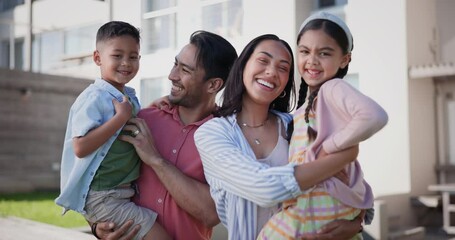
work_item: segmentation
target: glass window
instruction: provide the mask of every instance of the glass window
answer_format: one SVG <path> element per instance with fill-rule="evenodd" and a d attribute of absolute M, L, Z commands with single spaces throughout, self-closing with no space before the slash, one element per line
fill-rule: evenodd
<path fill-rule="evenodd" d="M 142 31 L 144 40 L 143 42 L 144 46 L 144 53 L 151 53 L 155 52 L 160 49 L 175 48 L 176 42 L 176 34 L 175 30 L 176 20 L 176 13 L 152 18 L 144 19 L 143 26 L 144 30 Z"/>
<path fill-rule="evenodd" d="M 89 26 L 73 29 L 67 30 L 64 34 L 64 51 L 65 55 L 77 55 L 91 53 L 95 47 L 95 41 L 97 30 L 99 26 L 97 25 L 93 25 Z"/>
<path fill-rule="evenodd" d="M 230 0 L 224 2 L 207 5 L 202 8 L 202 28 L 209 31 L 225 36 L 232 38 L 242 35 L 243 13 L 242 4 L 242 0 Z"/>
<path fill-rule="evenodd" d="M 0 67 L 5 68 L 9 68 L 9 61 L 10 55 L 9 46 L 9 42 L 7 41 L 3 41 L 0 46 Z"/>
<path fill-rule="evenodd" d="M 40 55 L 39 59 L 40 63 L 40 67 L 39 72 L 45 72 L 51 70 L 57 65 L 58 65 L 63 55 L 63 32 L 46 32 L 35 37 L 40 38 L 39 42 L 40 44 L 39 49 Z"/>
<path fill-rule="evenodd" d="M 24 4 L 25 2 L 25 0 L 1 0 L 0 3 L 0 12 L 6 11 L 10 9 L 12 9 L 18 5 Z"/>
<path fill-rule="evenodd" d="M 148 106 L 150 104 L 155 100 L 169 93 L 168 85 L 169 87 L 169 82 L 166 77 L 160 77 L 156 78 L 141 79 L 140 98 L 141 106 L 144 107 Z"/>
<path fill-rule="evenodd" d="M 165 9 L 170 7 L 174 7 L 176 5 L 176 1 L 174 0 L 146 0 L 144 3 L 144 10 L 147 12 L 155 11 Z"/>
<path fill-rule="evenodd" d="M 15 50 L 14 68 L 14 69 L 23 70 L 24 68 L 24 39 L 20 38 L 22 39 L 16 39 L 14 46 L 15 47 L 14 52 Z"/>
<path fill-rule="evenodd" d="M 314 5 L 315 9 L 319 9 L 333 7 L 337 6 L 346 5 L 348 1 L 349 0 L 313 0 L 313 7 Z"/>

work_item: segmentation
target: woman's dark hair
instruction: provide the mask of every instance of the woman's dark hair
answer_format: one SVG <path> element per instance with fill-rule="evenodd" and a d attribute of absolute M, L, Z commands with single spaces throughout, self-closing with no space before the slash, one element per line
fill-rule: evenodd
<path fill-rule="evenodd" d="M 294 68 L 294 59 L 292 50 L 287 42 L 272 34 L 266 34 L 257 37 L 248 43 L 234 64 L 229 74 L 225 89 L 222 98 L 222 104 L 217 114 L 219 116 L 227 116 L 234 113 L 238 113 L 242 111 L 242 97 L 246 90 L 243 81 L 243 75 L 245 67 L 248 61 L 256 48 L 262 41 L 269 40 L 277 41 L 283 44 L 290 53 L 291 59 L 289 78 L 284 90 L 285 94 L 284 97 L 276 97 L 268 108 L 282 112 L 288 112 L 292 111 L 295 105 L 295 97 Z"/>
<path fill-rule="evenodd" d="M 233 63 L 237 58 L 237 54 L 235 49 L 227 40 L 220 36 L 216 34 L 209 32 L 200 30 L 193 33 L 190 37 L 190 43 L 197 47 L 196 58 L 196 63 L 205 70 L 205 74 L 204 81 L 213 78 L 219 78 L 223 79 L 223 86 L 219 89 L 222 89 L 227 80 L 228 75 Z"/>
<path fill-rule="evenodd" d="M 298 35 L 297 40 L 297 44 L 298 44 L 302 36 L 306 31 L 311 30 L 323 30 L 326 34 L 334 39 L 338 44 L 342 50 L 344 54 L 348 54 L 353 48 L 352 44 L 352 49 L 348 49 L 349 47 L 348 37 L 344 30 L 340 26 L 333 22 L 325 19 L 316 19 L 309 22 L 302 28 Z M 299 91 L 299 95 L 297 104 L 297 108 L 300 108 L 304 103 L 307 97 L 308 86 L 302 77 Z M 308 124 L 309 121 L 308 116 L 313 104 L 314 100 L 317 96 L 319 89 L 315 89 L 308 97 L 308 104 L 305 110 L 305 120 Z M 344 68 L 340 68 L 335 75 L 334 78 L 343 78 L 347 73 L 349 64 Z M 317 134 L 315 130 L 309 126 L 308 129 L 308 133 L 310 141 L 314 140 L 316 138 Z M 293 122 L 291 122 L 288 128 L 288 136 L 291 136 L 293 131 Z"/>

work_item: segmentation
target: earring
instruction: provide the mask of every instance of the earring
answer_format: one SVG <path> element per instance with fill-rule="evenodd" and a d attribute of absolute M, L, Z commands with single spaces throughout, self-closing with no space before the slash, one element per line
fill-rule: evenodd
<path fill-rule="evenodd" d="M 283 91 L 281 95 L 280 94 L 279 98 L 284 98 L 285 97 L 287 93 L 284 91 Z"/>

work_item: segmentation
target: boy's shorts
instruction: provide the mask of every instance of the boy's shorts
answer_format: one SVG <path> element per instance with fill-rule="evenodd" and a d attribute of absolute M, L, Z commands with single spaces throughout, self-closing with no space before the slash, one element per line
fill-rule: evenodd
<path fill-rule="evenodd" d="M 135 190 L 131 187 L 124 187 L 110 190 L 100 191 L 95 191 L 91 190 L 89 191 L 85 207 L 86 214 L 84 214 L 86 220 L 93 223 L 98 222 L 114 222 L 118 228 L 129 219 L 135 220 L 133 226 L 138 224 L 142 226 L 134 239 L 142 239 L 151 228 L 155 222 L 158 214 L 149 209 L 138 206 L 131 201 L 131 197 L 135 195 Z"/>

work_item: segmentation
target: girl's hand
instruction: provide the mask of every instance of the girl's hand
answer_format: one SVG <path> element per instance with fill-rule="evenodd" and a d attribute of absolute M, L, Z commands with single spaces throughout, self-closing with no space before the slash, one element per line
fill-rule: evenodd
<path fill-rule="evenodd" d="M 170 103 L 168 95 L 167 95 L 160 98 L 154 100 L 148 107 L 156 107 L 160 109 L 171 108 L 174 106 Z"/>

